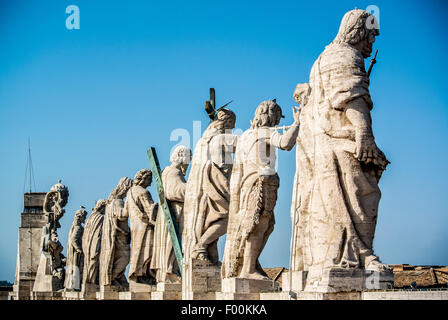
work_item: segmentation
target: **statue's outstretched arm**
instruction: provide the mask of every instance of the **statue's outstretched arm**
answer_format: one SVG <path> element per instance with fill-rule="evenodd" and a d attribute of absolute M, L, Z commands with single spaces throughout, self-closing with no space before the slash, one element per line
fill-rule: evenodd
<path fill-rule="evenodd" d="M 282 135 L 276 131 L 272 134 L 271 139 L 271 144 L 280 149 L 290 151 L 295 145 L 299 130 L 299 122 L 300 108 L 296 112 L 293 107 L 294 121 L 290 128 Z"/>

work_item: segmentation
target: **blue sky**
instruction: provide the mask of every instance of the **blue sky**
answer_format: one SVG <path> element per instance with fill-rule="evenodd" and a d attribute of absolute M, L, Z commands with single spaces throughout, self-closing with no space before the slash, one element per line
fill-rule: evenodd
<path fill-rule="evenodd" d="M 132 177 L 139 169 L 149 166 L 145 150 L 150 146 L 156 146 L 162 166 L 168 164 L 169 152 L 178 141 L 170 141 L 170 133 L 178 127 L 193 132 L 193 121 L 201 121 L 203 131 L 208 121 L 203 108 L 210 87 L 216 87 L 218 105 L 234 99 L 231 107 L 237 115 L 236 127 L 246 130 L 256 108 L 262 100 L 276 98 L 287 116 L 280 124 L 290 124 L 293 89 L 298 82 L 307 82 L 312 63 L 335 36 L 344 12 L 357 7 L 363 9 L 372 4 L 380 9 L 380 35 L 373 47 L 380 50 L 371 78 L 371 93 L 374 101 L 373 126 L 377 143 L 391 162 L 380 183 L 382 194 L 374 249 L 385 263 L 448 264 L 448 212 L 446 200 L 448 195 L 448 112 L 446 12 L 448 8 L 443 1 L 368 1 L 177 1 L 94 1 L 75 0 L 71 1 L 0 1 L 0 201 L 2 205 L 0 231 L 0 280 L 14 280 L 17 234 L 22 210 L 28 136 L 31 141 L 37 191 L 46 192 L 59 178 L 70 188 L 70 196 L 59 234 L 64 247 L 75 210 L 81 205 L 91 208 L 96 199 L 107 196 L 122 176 Z M 290 208 L 296 149 L 291 152 L 279 152 L 279 172 L 281 183 L 276 210 L 276 226 L 261 257 L 261 262 L 264 267 L 289 266 Z M 65 8 L 71 4 L 80 6 L 80 30 L 67 30 Z M 150 187 L 151 194 L 157 199 L 155 188 Z"/>

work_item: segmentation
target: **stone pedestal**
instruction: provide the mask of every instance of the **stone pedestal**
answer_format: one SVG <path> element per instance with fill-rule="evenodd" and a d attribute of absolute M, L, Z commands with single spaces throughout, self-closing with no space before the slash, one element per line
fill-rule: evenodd
<path fill-rule="evenodd" d="M 293 291 L 303 291 L 306 285 L 307 273 L 306 271 L 287 271 L 282 274 L 282 291 L 286 292 Z"/>
<path fill-rule="evenodd" d="M 279 291 L 279 285 L 275 281 L 271 280 L 247 279 L 241 278 L 226 278 L 222 280 L 222 291 L 217 295 L 217 299 L 228 300 L 260 300 L 260 292 L 275 292 Z"/>
<path fill-rule="evenodd" d="M 45 252 L 41 252 L 40 256 L 40 260 L 36 276 L 33 287 L 33 292 L 43 292 L 41 293 L 50 292 L 56 292 L 64 288 L 63 280 L 56 277 L 52 275 L 51 270 L 51 255 Z"/>
<path fill-rule="evenodd" d="M 216 299 L 216 292 L 221 292 L 221 267 L 210 262 L 194 259 L 190 259 L 190 266 L 183 266 L 184 276 L 182 283 L 182 300 L 212 300 Z"/>
<path fill-rule="evenodd" d="M 98 292 L 96 292 L 96 299 L 99 300 L 115 300 L 119 299 L 119 294 L 120 288 L 115 286 L 100 286 L 100 291 Z"/>
<path fill-rule="evenodd" d="M 64 299 L 63 294 L 63 292 L 32 292 L 31 295 L 31 300 L 62 300 Z"/>
<path fill-rule="evenodd" d="M 81 292 L 75 291 L 65 291 L 64 293 L 63 291 L 63 296 L 64 300 L 81 300 L 83 295 Z"/>
<path fill-rule="evenodd" d="M 127 291 L 125 292 L 119 292 L 118 295 L 118 300 L 151 300 L 153 292 L 133 292 Z"/>
<path fill-rule="evenodd" d="M 82 289 L 82 293 L 81 298 L 84 300 L 95 300 L 96 298 L 96 294 L 99 290 L 100 292 L 100 286 L 95 284 L 87 283 L 83 285 Z"/>
<path fill-rule="evenodd" d="M 157 291 L 153 292 L 152 295 L 152 300 L 181 300 L 182 298 L 182 284 L 180 283 L 157 283 L 156 287 Z"/>
<path fill-rule="evenodd" d="M 279 291 L 281 292 L 263 292 L 259 294 L 259 300 L 297 300 L 297 294 L 294 293 L 291 297 L 288 293 L 289 292 L 285 292 Z"/>
<path fill-rule="evenodd" d="M 309 272 L 306 281 L 306 285 L 304 291 L 308 292 L 331 293 L 335 293 L 356 291 L 359 292 L 367 290 L 383 290 L 392 289 L 394 279 L 393 272 L 381 272 L 359 269 L 329 268 L 323 270 L 323 272 Z"/>
<path fill-rule="evenodd" d="M 151 298 L 152 292 L 156 291 L 156 285 L 152 285 L 140 283 L 130 280 L 129 283 L 129 293 L 126 293 L 127 297 L 130 297 L 123 300 L 150 300 Z"/>

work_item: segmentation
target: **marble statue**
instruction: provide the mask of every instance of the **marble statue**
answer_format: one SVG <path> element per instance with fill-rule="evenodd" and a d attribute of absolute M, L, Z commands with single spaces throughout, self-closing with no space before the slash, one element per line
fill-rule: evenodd
<path fill-rule="evenodd" d="M 265 245 L 274 227 L 274 209 L 277 198 L 277 191 L 279 187 L 279 177 L 276 171 L 276 148 L 289 151 L 294 147 L 299 129 L 299 116 L 300 112 L 293 109 L 294 122 L 284 134 L 279 133 L 275 127 L 279 124 L 281 117 L 283 117 L 281 107 L 274 101 L 264 101 L 258 106 L 250 129 L 246 130 L 239 139 L 235 154 L 234 164 L 230 184 L 230 203 L 229 224 L 228 228 L 222 268 L 222 278 L 228 278 L 235 277 L 249 279 L 268 279 L 258 261 L 259 256 Z"/>
<path fill-rule="evenodd" d="M 365 70 L 364 59 L 370 56 L 375 37 L 379 34 L 378 30 L 369 26 L 368 21 L 373 15 L 363 10 L 353 10 L 346 13 L 342 20 L 338 34 L 332 43 L 328 45 L 315 62 L 312 68 L 308 84 L 298 84 L 293 97 L 302 105 L 300 117 L 301 128 L 297 141 L 296 155 L 297 171 L 295 177 L 291 215 L 293 224 L 292 254 L 291 269 L 295 271 L 306 271 L 311 282 L 317 284 L 322 280 L 321 275 L 324 269 L 338 268 L 343 269 L 361 269 L 381 271 L 386 269 L 374 253 L 372 248 L 381 193 L 377 183 L 389 162 L 381 150 L 377 147 L 372 130 L 371 110 L 373 105 L 369 91 L 369 77 Z"/>
<path fill-rule="evenodd" d="M 186 226 L 182 240 L 185 259 L 198 259 L 208 261 L 216 264 L 219 262 L 217 246 L 218 239 L 227 232 L 227 228 L 230 196 L 229 181 L 233 164 L 232 158 L 237 142 L 237 136 L 231 133 L 235 125 L 236 115 L 229 109 L 219 109 L 216 120 L 212 121 L 197 144 L 193 153 L 192 164 L 186 188 L 184 211 Z"/>
<path fill-rule="evenodd" d="M 46 195 L 44 201 L 43 208 L 45 215 L 46 223 L 42 230 L 41 253 L 40 260 L 33 289 L 36 292 L 50 292 L 64 289 L 65 270 L 66 258 L 62 253 L 63 247 L 59 240 L 57 230 L 60 226 L 59 220 L 63 217 L 68 199 L 69 195 L 69 189 L 58 180 L 58 183 L 52 186 Z"/>
<path fill-rule="evenodd" d="M 146 188 L 150 186 L 152 182 L 152 172 L 147 169 L 142 169 L 135 174 L 133 185 L 127 193 L 125 205 L 124 209 L 129 218 L 130 223 L 131 241 L 129 280 L 136 283 L 151 284 L 155 284 L 155 277 L 154 273 L 150 268 L 152 254 L 154 234 L 154 227 L 156 223 L 157 210 L 158 205 L 154 203 L 150 193 Z"/>
<path fill-rule="evenodd" d="M 67 254 L 66 269 L 65 286 L 65 290 L 74 290 L 78 291 L 81 290 L 81 284 L 84 261 L 82 241 L 84 230 L 83 224 L 86 220 L 87 212 L 82 205 L 75 213 L 74 221 L 68 235 Z"/>
<path fill-rule="evenodd" d="M 110 193 L 106 203 L 105 213 L 102 230 L 100 259 L 99 266 L 100 273 L 99 276 L 99 283 L 101 287 L 114 286 L 123 290 L 129 287 L 129 285 L 125 275 L 125 271 L 130 259 L 130 232 L 128 224 L 128 218 L 127 213 L 124 209 L 124 199 L 127 193 L 132 186 L 132 180 L 127 177 L 124 177 L 119 180 L 118 186 Z"/>
<path fill-rule="evenodd" d="M 84 228 L 84 232 L 82 240 L 82 246 L 84 257 L 84 263 L 82 285 L 84 291 L 88 285 L 99 286 L 99 265 L 103 224 L 105 209 L 107 202 L 103 199 L 99 199 L 92 210 L 92 212 L 87 221 Z"/>
<path fill-rule="evenodd" d="M 162 181 L 165 198 L 167 199 L 172 214 L 175 218 L 178 226 L 179 233 L 182 234 L 184 224 L 183 209 L 186 186 L 185 175 L 191 160 L 191 149 L 182 145 L 178 145 L 171 154 L 170 160 L 171 164 L 164 169 L 162 173 Z M 157 215 L 154 238 L 154 244 L 153 257 L 151 261 L 151 267 L 156 273 L 156 282 L 180 283 L 180 275 L 173 248 L 170 235 L 166 223 L 165 217 L 161 207 L 159 207 L 159 211 Z"/>

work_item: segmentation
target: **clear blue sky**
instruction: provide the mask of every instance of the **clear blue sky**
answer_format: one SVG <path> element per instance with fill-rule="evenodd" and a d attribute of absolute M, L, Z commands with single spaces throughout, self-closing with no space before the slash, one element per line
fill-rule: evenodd
<path fill-rule="evenodd" d="M 96 199 L 107 196 L 122 176 L 133 177 L 137 170 L 149 166 L 145 151 L 150 146 L 156 146 L 162 167 L 168 163 L 170 149 L 178 142 L 170 140 L 170 134 L 176 127 L 192 131 L 194 121 L 202 121 L 202 131 L 208 122 L 203 107 L 210 87 L 216 87 L 218 104 L 233 100 L 232 108 L 237 116 L 236 127 L 247 130 L 256 107 L 263 100 L 276 98 L 287 116 L 280 124 L 290 124 L 293 89 L 298 82 L 307 82 L 312 63 L 336 34 L 343 14 L 350 9 L 377 5 L 380 10 L 380 33 L 374 47 L 379 49 L 378 60 L 371 77 L 371 93 L 374 101 L 373 120 L 376 140 L 391 162 L 381 181 L 382 196 L 374 248 L 385 263 L 448 264 L 448 191 L 448 112 L 446 12 L 448 8 L 443 1 L 370 1 L 169 1 L 110 1 L 75 0 L 71 1 L 0 1 L 0 192 L 1 214 L 0 235 L 0 280 L 14 280 L 18 228 L 22 209 L 28 136 L 31 141 L 37 191 L 46 192 L 59 178 L 70 188 L 70 196 L 59 234 L 64 245 L 76 209 L 81 205 L 91 208 Z M 276 211 L 276 226 L 261 257 L 262 266 L 289 266 L 290 208 L 296 149 L 291 152 L 279 152 L 279 172 L 281 183 Z M 67 30 L 65 8 L 71 4 L 79 5 L 81 17 L 80 30 Z M 155 188 L 149 189 L 156 200 Z"/>

